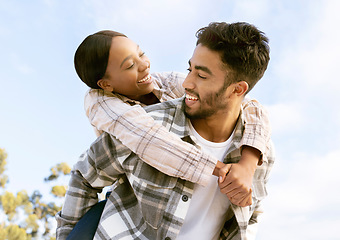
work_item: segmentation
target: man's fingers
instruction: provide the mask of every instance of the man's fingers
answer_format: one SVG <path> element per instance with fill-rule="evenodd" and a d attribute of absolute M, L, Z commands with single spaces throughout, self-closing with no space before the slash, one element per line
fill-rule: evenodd
<path fill-rule="evenodd" d="M 236 201 L 240 201 L 246 199 L 248 199 L 249 195 L 251 195 L 251 192 L 246 192 L 246 193 L 237 189 L 235 190 L 230 192 L 226 194 L 229 197 L 227 198 L 232 198 L 236 200 Z"/>
<path fill-rule="evenodd" d="M 244 207 L 248 206 L 252 204 L 252 191 L 249 192 L 249 193 L 244 196 L 241 196 L 241 194 L 238 194 L 234 196 L 230 197 L 229 198 L 231 203 L 232 203 L 239 206 Z"/>
<path fill-rule="evenodd" d="M 221 192 L 225 194 L 235 190 L 236 188 L 237 190 L 237 184 L 236 184 L 232 182 L 228 182 L 224 181 L 225 182 L 219 183 L 219 185 Z"/>
<path fill-rule="evenodd" d="M 250 193 L 245 197 L 239 201 L 239 206 L 243 207 L 248 206 L 252 204 L 252 194 L 250 190 Z"/>
<path fill-rule="evenodd" d="M 229 197 L 234 198 L 237 200 L 242 199 L 245 197 L 243 193 L 243 196 L 242 193 L 240 191 L 236 190 L 232 191 L 228 193 L 227 192 L 227 196 L 231 196 Z M 246 196 L 248 195 L 247 193 Z"/>
<path fill-rule="evenodd" d="M 220 168 L 219 173 L 219 182 L 221 183 L 225 181 L 225 178 L 228 173 L 230 170 L 232 166 L 231 164 L 226 164 L 224 167 Z"/>

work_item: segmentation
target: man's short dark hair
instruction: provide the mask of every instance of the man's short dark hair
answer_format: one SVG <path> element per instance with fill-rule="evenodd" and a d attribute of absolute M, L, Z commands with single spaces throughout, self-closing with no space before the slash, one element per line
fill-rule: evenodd
<path fill-rule="evenodd" d="M 211 50 L 216 51 L 220 54 L 222 62 L 233 71 L 234 75 L 231 83 L 229 84 L 241 81 L 246 81 L 249 86 L 249 92 L 253 87 L 262 77 L 267 68 L 270 57 L 269 54 L 268 38 L 264 35 L 265 34 L 252 25 L 244 22 L 231 23 L 231 24 L 223 22 L 213 22 L 206 27 L 199 29 L 196 34 L 197 40 L 197 45 L 201 44 L 207 47 Z"/>

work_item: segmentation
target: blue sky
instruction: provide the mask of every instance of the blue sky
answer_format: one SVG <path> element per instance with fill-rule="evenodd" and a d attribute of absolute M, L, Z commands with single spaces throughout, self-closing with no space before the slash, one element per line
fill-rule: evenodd
<path fill-rule="evenodd" d="M 266 211 L 259 231 L 258 240 L 313 239 L 338 239 L 337 229 L 340 224 L 340 197 L 339 190 L 340 178 L 338 173 L 340 149 L 340 108 L 336 105 L 340 102 L 338 69 L 340 49 L 339 11 L 340 3 L 336 0 L 241 0 L 235 1 L 223 0 L 158 0 L 120 1 L 80 0 L 76 1 L 56 0 L 8 1 L 0 0 L 0 84 L 0 148 L 6 149 L 8 156 L 8 173 L 10 180 L 8 190 L 16 192 L 24 188 L 30 193 L 37 188 L 47 195 L 49 188 L 42 180 L 48 175 L 50 167 L 60 162 L 68 162 L 71 166 L 77 161 L 78 157 L 94 141 L 95 136 L 83 110 L 83 99 L 86 88 L 78 78 L 73 68 L 73 56 L 77 47 L 86 36 L 100 30 L 109 29 L 123 32 L 142 47 L 151 60 L 152 71 L 176 71 L 185 72 L 195 44 L 195 31 L 213 21 L 224 21 L 228 22 L 245 21 L 255 25 L 267 34 L 270 40 L 271 52 L 271 61 L 264 77 L 249 95 L 259 100 L 269 111 L 272 124 L 272 137 L 276 146 L 277 160 L 269 184 L 269 196 L 264 202 Z"/>

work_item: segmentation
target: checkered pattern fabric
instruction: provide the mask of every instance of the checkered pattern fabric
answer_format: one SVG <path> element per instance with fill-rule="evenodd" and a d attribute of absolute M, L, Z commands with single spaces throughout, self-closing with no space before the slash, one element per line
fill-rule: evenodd
<path fill-rule="evenodd" d="M 87 94 L 85 98 L 85 105 L 86 113 L 91 123 L 95 128 L 99 136 L 103 131 L 111 134 L 121 141 L 125 145 L 135 153 L 145 162 L 156 168 L 160 171 L 169 175 L 203 185 L 207 184 L 208 180 L 212 173 L 217 162 L 217 159 L 208 155 L 191 145 L 180 140 L 176 134 L 168 131 L 147 114 L 141 106 L 141 103 L 130 99 L 122 95 L 104 92 L 103 90 L 91 89 Z M 244 136 L 241 141 L 240 146 L 247 145 L 254 147 L 264 153 L 270 136 L 270 126 L 267 113 L 263 107 L 255 100 L 246 100 L 243 105 L 246 123 L 245 127 Z M 184 96 L 184 91 L 181 85 L 185 78 L 185 74 L 171 72 L 169 73 L 155 73 L 151 75 L 154 82 L 154 93 L 161 102 Z"/>
<path fill-rule="evenodd" d="M 180 230 L 190 203 L 194 187 L 194 183 L 166 175 L 142 161 L 136 154 L 111 135 L 104 133 L 93 143 L 88 151 L 83 155 L 78 163 L 74 166 L 62 211 L 57 214 L 57 239 L 64 239 L 76 223 L 97 201 L 97 195 L 103 187 L 113 185 L 113 191 L 108 200 L 94 239 L 164 239 L 168 237 L 175 240 Z M 232 205 L 228 212 L 228 217 L 222 230 L 220 239 L 246 239 L 248 229 L 258 223 L 258 216 L 262 213 L 260 201 L 268 194 L 265 188 L 274 159 L 272 144 L 268 141 L 263 152 L 262 163 L 255 172 L 253 183 L 253 202 L 252 206 L 244 208 Z M 163 125 L 171 132 L 196 146 L 190 134 L 187 121 L 181 108 L 184 99 L 177 99 L 159 104 L 150 106 L 145 109 L 155 120 L 159 124 Z M 236 163 L 240 158 L 240 146 L 245 127 L 244 115 L 242 111 L 236 127 L 233 142 L 225 158 L 224 163 Z M 157 151 L 154 155 L 157 159 Z M 184 172 L 188 169 L 183 167 Z"/>

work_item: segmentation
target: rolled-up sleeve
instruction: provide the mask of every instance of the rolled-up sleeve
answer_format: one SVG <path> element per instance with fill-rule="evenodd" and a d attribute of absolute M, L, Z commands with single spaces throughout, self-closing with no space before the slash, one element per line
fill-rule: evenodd
<path fill-rule="evenodd" d="M 253 99 L 246 99 L 242 104 L 243 111 L 245 122 L 245 127 L 242 139 L 239 146 L 247 145 L 255 148 L 259 150 L 263 155 L 267 148 L 271 133 L 271 128 L 267 111 L 259 102 Z"/>

